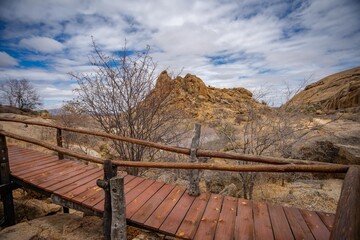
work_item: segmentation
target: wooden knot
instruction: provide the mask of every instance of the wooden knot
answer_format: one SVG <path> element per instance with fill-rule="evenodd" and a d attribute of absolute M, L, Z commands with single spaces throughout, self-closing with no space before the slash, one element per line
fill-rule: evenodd
<path fill-rule="evenodd" d="M 109 182 L 107 180 L 103 180 L 99 179 L 96 181 L 97 186 L 98 186 L 103 189 L 108 189 L 109 187 Z"/>

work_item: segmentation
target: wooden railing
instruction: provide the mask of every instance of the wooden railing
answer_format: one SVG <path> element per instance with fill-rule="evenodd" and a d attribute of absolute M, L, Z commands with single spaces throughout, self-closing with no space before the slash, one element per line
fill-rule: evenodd
<path fill-rule="evenodd" d="M 154 168 L 189 169 L 214 170 L 238 172 L 310 172 L 333 173 L 347 173 L 344 182 L 340 200 L 338 204 L 335 223 L 330 239 L 355 239 L 360 235 L 360 204 L 357 203 L 360 201 L 360 168 L 356 165 L 353 166 L 310 161 L 304 160 L 279 158 L 264 156 L 258 156 L 235 153 L 229 153 L 190 148 L 184 148 L 156 143 L 143 140 L 125 137 L 107 133 L 67 127 L 46 123 L 40 123 L 35 121 L 4 118 L 0 117 L 0 121 L 15 122 L 53 128 L 57 129 L 57 146 L 43 141 L 11 133 L 1 129 L 0 134 L 4 136 L 38 145 L 57 152 L 60 159 L 65 154 L 73 157 L 100 164 L 104 164 L 105 160 L 100 158 L 78 153 L 69 150 L 62 147 L 62 131 L 67 131 L 96 136 L 132 143 L 176 153 L 183 154 L 195 157 L 208 157 L 255 162 L 264 164 L 250 165 L 237 165 L 233 164 L 225 165 L 193 162 L 189 163 L 145 162 L 137 162 L 118 160 L 112 160 L 111 164 L 116 166 L 129 167 Z M 342 238 L 342 236 L 347 236 L 346 238 Z"/>

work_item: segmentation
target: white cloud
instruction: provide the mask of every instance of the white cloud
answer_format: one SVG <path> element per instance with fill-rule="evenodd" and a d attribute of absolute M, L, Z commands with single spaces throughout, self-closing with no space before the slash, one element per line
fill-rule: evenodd
<path fill-rule="evenodd" d="M 14 58 L 5 52 L 1 51 L 0 54 L 0 67 L 10 67 L 18 65 L 18 61 Z"/>
<path fill-rule="evenodd" d="M 360 4 L 353 0 L 276 1 L 246 0 L 242 1 L 226 0 L 195 1 L 191 0 L 178 1 L 156 0 L 113 1 L 109 0 L 89 1 L 34 1 L 6 1 L 0 8 L 0 19 L 6 23 L 4 29 L 0 30 L 0 39 L 15 52 L 20 46 L 37 52 L 21 50 L 25 54 L 18 57 L 13 64 L 19 61 L 18 71 L 14 71 L 11 66 L 3 71 L 3 75 L 22 76 L 44 81 L 56 80 L 65 82 L 68 77 L 67 72 L 88 72 L 92 70 L 88 63 L 88 57 L 91 53 L 91 36 L 93 36 L 101 50 L 110 53 L 121 50 L 126 37 L 128 50 L 141 50 L 148 44 L 153 50 L 153 57 L 158 63 L 159 71 L 167 67 L 177 73 L 183 68 L 183 75 L 188 72 L 198 75 L 209 85 L 220 87 L 245 87 L 253 89 L 265 84 L 272 85 L 276 89 L 282 89 L 284 80 L 288 80 L 292 85 L 296 85 L 298 81 L 313 74 L 315 80 L 335 72 L 360 65 L 360 50 L 358 46 L 360 39 Z M 23 69 L 23 61 L 47 62 L 45 69 L 32 68 L 27 70 Z M 72 87 L 63 85 L 55 88 L 66 91 Z M 210 58 L 223 58 L 223 63 Z M 48 91 L 48 97 L 56 91 Z M 30 36 L 44 36 L 48 37 L 31 37 Z"/>
<path fill-rule="evenodd" d="M 50 71 L 51 70 L 46 70 L 38 68 L 31 68 L 27 69 L 9 69 L 5 71 L 4 70 L 0 76 L 0 80 L 2 80 L 12 78 L 25 78 L 31 81 L 68 81 L 70 78 L 66 73 Z"/>
<path fill-rule="evenodd" d="M 52 53 L 61 51 L 64 47 L 63 44 L 53 39 L 46 37 L 32 37 L 30 38 L 22 39 L 19 43 L 20 46 L 28 49 L 37 51 L 45 53 Z"/>

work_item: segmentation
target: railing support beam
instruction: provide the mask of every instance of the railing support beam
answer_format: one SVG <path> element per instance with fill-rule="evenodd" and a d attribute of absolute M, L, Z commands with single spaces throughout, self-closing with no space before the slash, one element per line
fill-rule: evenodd
<path fill-rule="evenodd" d="M 124 187 L 124 176 L 117 176 L 110 179 L 111 206 L 112 210 L 111 229 L 111 240 L 127 240 L 126 214 L 126 205 Z"/>
<path fill-rule="evenodd" d="M 200 170 L 196 169 L 194 169 L 189 171 L 189 183 L 188 194 L 192 196 L 199 196 L 200 194 L 199 181 L 199 174 Z M 198 161 L 196 154 L 198 148 L 200 143 L 201 125 L 197 122 L 195 125 L 195 133 L 191 143 L 190 162 L 193 163 L 197 163 Z"/>
<path fill-rule="evenodd" d="M 57 146 L 59 147 L 63 147 L 63 143 L 62 130 L 59 128 L 57 128 L 56 138 L 57 142 Z M 64 154 L 60 152 L 58 152 L 58 158 L 60 159 L 64 159 Z"/>
<path fill-rule="evenodd" d="M 10 170 L 8 152 L 6 141 L 6 137 L 4 135 L 0 134 L 0 185 L 4 185 L 5 186 L 11 184 L 10 175 Z M 14 207 L 12 190 L 11 188 L 7 191 L 3 191 L 5 192 L 1 193 L 1 198 L 3 202 L 4 216 L 4 226 L 10 226 L 16 224 L 16 220 Z"/>
<path fill-rule="evenodd" d="M 337 208 L 333 230 L 332 229 L 330 240 L 342 239 L 359 239 L 360 235 L 360 203 L 360 166 L 356 165 L 352 165 L 349 169 L 345 177 L 342 188 L 340 197 Z"/>
<path fill-rule="evenodd" d="M 116 175 L 116 171 L 112 164 L 110 160 L 105 160 L 104 163 L 104 179 L 102 180 L 97 180 L 97 185 L 102 188 L 105 192 L 104 206 L 103 219 L 103 231 L 105 240 L 110 240 L 111 238 L 111 225 L 112 215 L 111 200 L 110 183 L 110 179 L 114 177 Z"/>

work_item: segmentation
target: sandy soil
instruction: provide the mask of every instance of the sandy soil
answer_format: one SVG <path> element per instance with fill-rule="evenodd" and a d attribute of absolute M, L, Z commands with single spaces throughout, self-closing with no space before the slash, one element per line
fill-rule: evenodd
<path fill-rule="evenodd" d="M 342 179 L 328 179 L 324 180 L 300 180 L 289 183 L 285 183 L 285 187 L 278 183 L 268 183 L 255 186 L 254 195 L 254 200 L 258 201 L 262 201 L 285 206 L 291 206 L 293 207 L 331 213 L 335 213 L 337 205 L 341 192 L 341 188 L 343 181 Z"/>

